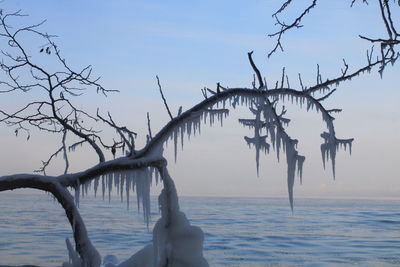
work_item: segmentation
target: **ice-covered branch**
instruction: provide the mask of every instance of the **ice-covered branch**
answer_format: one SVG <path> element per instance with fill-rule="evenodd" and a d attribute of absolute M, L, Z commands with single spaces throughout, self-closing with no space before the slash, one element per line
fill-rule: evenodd
<path fill-rule="evenodd" d="M 290 101 L 296 103 L 301 106 L 306 106 L 307 110 L 314 109 L 320 113 L 327 126 L 327 132 L 331 138 L 328 139 L 324 138 L 324 145 L 322 146 L 324 150 L 323 160 L 328 159 L 332 160 L 332 170 L 335 171 L 335 161 L 336 151 L 341 145 L 350 146 L 353 139 L 345 139 L 343 140 L 336 138 L 333 122 L 333 118 L 330 114 L 333 110 L 327 110 L 320 102 L 330 96 L 332 92 L 317 100 L 305 90 L 296 90 L 288 88 L 283 88 L 272 90 L 241 88 L 232 88 L 221 91 L 209 97 L 167 123 L 150 141 L 150 142 L 134 156 L 139 158 L 145 155 L 150 155 L 162 151 L 163 144 L 170 138 L 174 139 L 175 147 L 175 152 L 178 133 L 180 130 L 181 138 L 181 142 L 183 142 L 184 129 L 190 135 L 191 127 L 195 125 L 195 130 L 200 129 L 201 119 L 215 106 L 222 103 L 223 107 L 229 102 L 232 106 L 236 105 L 239 97 L 241 104 L 250 106 L 253 103 L 265 103 L 256 105 L 253 113 L 257 116 L 255 120 L 240 120 L 240 122 L 246 126 L 256 126 L 254 138 L 247 137 L 245 139 L 248 144 L 254 144 L 257 152 L 261 149 L 267 149 L 267 144 L 263 138 L 267 137 L 260 134 L 261 128 L 266 128 L 279 157 L 279 151 L 283 148 L 285 152 L 288 166 L 288 186 L 291 205 L 293 205 L 293 186 L 294 176 L 297 170 L 301 180 L 302 167 L 305 157 L 299 155 L 296 148 L 297 144 L 297 140 L 291 138 L 286 132 L 282 125 L 289 121 L 282 116 L 287 111 L 283 110 L 281 115 L 276 113 L 274 105 L 279 101 Z M 257 119 L 258 109 L 263 110 L 265 122 Z M 259 154 L 256 154 L 256 162 L 258 162 Z M 329 157 L 324 156 L 329 152 Z M 269 99 L 273 99 L 272 103 Z"/>
<path fill-rule="evenodd" d="M 133 159 L 129 157 L 123 157 L 97 164 L 97 165 L 84 171 L 72 174 L 67 174 L 58 176 L 59 182 L 64 186 L 74 187 L 80 184 L 83 184 L 100 176 L 105 174 L 110 173 L 127 170 L 132 170 L 144 168 L 149 167 L 156 167 L 165 165 L 166 163 L 165 159 L 159 156 L 145 157 L 146 156 L 138 158 Z"/>
<path fill-rule="evenodd" d="M 312 86 L 305 90 L 306 93 L 312 93 L 325 90 L 325 89 L 329 89 L 329 87 L 333 85 L 337 86 L 342 82 L 349 80 L 350 80 L 355 77 L 356 77 L 365 72 L 370 72 L 372 68 L 383 63 L 383 61 L 379 59 L 375 60 L 377 61 L 371 62 L 370 62 L 366 65 L 356 70 L 351 73 L 343 75 L 340 76 L 332 79 L 327 79 L 327 80 L 323 82 L 319 82 L 319 83 L 313 86 Z"/>
<path fill-rule="evenodd" d="M 0 191 L 12 190 L 20 188 L 33 188 L 48 192 L 52 194 L 62 206 L 64 210 L 72 228 L 75 241 L 76 249 L 83 261 L 82 266 L 100 266 L 101 260 L 100 255 L 92 244 L 88 236 L 85 225 L 75 204 L 73 198 L 67 189 L 63 186 L 61 184 L 59 180 L 53 177 L 37 175 L 22 174 L 18 175 L 13 175 L 0 177 Z"/>
<path fill-rule="evenodd" d="M 137 154 L 131 157 L 135 158 L 139 158 L 145 155 L 151 155 L 151 153 L 157 151 L 168 138 L 172 136 L 174 131 L 186 123 L 191 122 L 196 118 L 200 119 L 201 114 L 207 113 L 209 108 L 211 108 L 219 103 L 223 105 L 228 102 L 235 103 L 238 98 L 242 105 L 249 105 L 256 99 L 275 98 L 277 99 L 298 101 L 299 104 L 309 101 L 310 107 L 315 106 L 321 111 L 323 107 L 318 102 L 317 100 L 303 90 L 297 90 L 285 88 L 270 90 L 256 90 L 248 88 L 229 88 L 205 99 L 191 108 L 182 113 L 181 115 L 174 118 L 165 125 L 142 150 L 139 150 Z M 327 112 L 326 115 L 330 116 Z"/>

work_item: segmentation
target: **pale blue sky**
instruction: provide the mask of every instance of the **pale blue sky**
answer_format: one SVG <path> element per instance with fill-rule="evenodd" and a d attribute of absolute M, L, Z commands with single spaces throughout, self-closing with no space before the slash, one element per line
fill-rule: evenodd
<path fill-rule="evenodd" d="M 280 1 L 227 1 L 141 1 L 13 0 L 6 0 L 2 5 L 7 12 L 19 9 L 30 15 L 25 21 L 32 23 L 47 19 L 43 30 L 58 35 L 57 42 L 68 61 L 78 68 L 92 63 L 96 74 L 101 75 L 104 87 L 121 90 L 120 94 L 106 98 L 83 98 L 80 104 L 94 111 L 97 106 L 110 111 L 118 121 L 139 132 L 143 142 L 146 131 L 146 111 L 151 113 L 154 132 L 167 122 L 168 118 L 156 87 L 155 75 L 159 75 L 171 108 L 176 112 L 181 104 L 186 109 L 202 99 L 200 88 L 213 87 L 219 82 L 226 86 L 250 86 L 253 74 L 247 60 L 247 52 L 254 50 L 256 60 L 270 84 L 279 79 L 281 70 L 285 66 L 293 87 L 298 87 L 296 75 L 300 72 L 309 86 L 315 81 L 316 64 L 320 63 L 323 79 L 339 75 L 343 56 L 353 68 L 365 64 L 367 44 L 357 38 L 358 34 L 374 36 L 385 32 L 379 18 L 379 10 L 372 4 L 366 7 L 360 3 L 350 10 L 350 1 L 323 1 L 304 21 L 305 27 L 287 34 L 283 41 L 285 51 L 267 59 L 267 53 L 275 43 L 267 35 L 275 30 L 271 16 Z M 337 116 L 336 129 L 339 137 L 354 137 L 353 156 L 343 151 L 338 156 L 336 181 L 332 181 L 331 169 L 323 170 L 319 149 L 322 140 L 319 136 L 325 125 L 318 115 L 299 110 L 290 106 L 289 114 L 293 116 L 293 126 L 288 129 L 289 135 L 300 140 L 299 151 L 306 156 L 303 186 L 295 186 L 295 196 L 356 197 L 400 197 L 400 181 L 397 168 L 400 145 L 400 117 L 398 81 L 399 66 L 388 69 L 382 81 L 376 71 L 362 76 L 341 86 L 326 104 L 331 108 L 343 108 L 343 113 Z M 169 165 L 180 195 L 245 196 L 286 196 L 286 161 L 277 162 L 274 153 L 261 158 L 260 178 L 256 177 L 254 158 L 255 152 L 247 148 L 242 136 L 252 134 L 237 123 L 237 118 L 249 118 L 245 108 L 232 112 L 225 128 L 215 127 L 203 130 L 201 136 L 187 142 L 175 165 L 169 146 L 166 154 L 170 160 Z M 40 159 L 45 159 L 56 145 L 60 137 L 42 137 L 41 133 L 34 132 L 29 143 L 14 137 L 12 129 L 2 129 L 0 144 L 4 150 L 0 154 L 0 168 L 3 174 L 32 171 L 40 165 Z M 95 156 L 77 154 L 75 171 L 91 165 Z M 11 98 L 18 102 L 26 100 L 26 96 L 2 96 L 0 100 L 1 107 L 9 105 Z M 89 160 L 83 163 L 82 156 Z"/>

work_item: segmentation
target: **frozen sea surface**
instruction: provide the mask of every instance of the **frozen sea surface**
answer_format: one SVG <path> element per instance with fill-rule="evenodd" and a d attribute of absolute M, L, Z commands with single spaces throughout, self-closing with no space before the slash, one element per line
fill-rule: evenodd
<path fill-rule="evenodd" d="M 296 199 L 294 213 L 290 211 L 288 200 L 284 198 L 188 198 L 182 197 L 180 201 L 182 210 L 186 213 L 192 224 L 200 226 L 205 233 L 204 253 L 211 266 L 400 266 L 400 201 L 376 200 L 346 200 Z M 0 265 L 23 265 L 58 266 L 67 259 L 66 255 L 65 238 L 71 238 L 72 234 L 62 209 L 49 195 L 40 194 L 4 192 L 0 194 Z M 114 254 L 121 260 L 126 259 L 136 251 L 150 242 L 152 226 L 159 216 L 154 197 L 152 204 L 152 220 L 148 230 L 144 222 L 142 214 L 137 212 L 135 201 L 130 203 L 130 209 L 116 196 L 112 198 L 110 203 L 100 197 L 87 196 L 81 200 L 80 208 L 92 240 L 102 255 Z"/>

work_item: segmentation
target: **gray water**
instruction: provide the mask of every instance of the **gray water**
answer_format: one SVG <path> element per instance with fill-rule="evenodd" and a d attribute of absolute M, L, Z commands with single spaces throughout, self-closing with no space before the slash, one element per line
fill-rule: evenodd
<path fill-rule="evenodd" d="M 180 201 L 181 208 L 193 224 L 201 227 L 205 233 L 204 253 L 211 266 L 377 266 L 400 266 L 400 201 L 376 200 L 348 200 L 296 199 L 294 212 L 291 213 L 287 198 L 188 198 L 182 197 Z M 19 265 L 28 264 L 46 266 L 58 266 L 68 258 L 65 243 L 66 238 L 72 239 L 72 232 L 61 207 L 50 195 L 42 194 L 5 192 L 0 194 L 0 265 Z M 150 242 L 152 238 L 151 229 L 158 216 L 155 198 L 152 203 L 152 220 L 148 229 L 144 222 L 142 214 L 137 211 L 135 201 L 131 202 L 128 212 L 126 203 L 121 203 L 118 197 L 112 198 L 110 202 L 99 197 L 88 196 L 81 200 L 80 209 L 93 242 L 101 255 L 114 254 L 122 261 Z"/>

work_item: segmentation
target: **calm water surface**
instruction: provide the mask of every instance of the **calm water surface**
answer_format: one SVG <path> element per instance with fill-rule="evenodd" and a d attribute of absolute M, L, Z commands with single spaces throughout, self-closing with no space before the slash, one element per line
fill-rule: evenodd
<path fill-rule="evenodd" d="M 400 201 L 297 199 L 294 212 L 290 211 L 288 200 L 281 198 L 180 198 L 181 207 L 193 224 L 201 227 L 205 233 L 204 253 L 211 266 L 400 266 Z M 58 266 L 68 258 L 64 239 L 73 237 L 61 206 L 48 195 L 42 194 L 4 192 L 0 194 L 0 265 L 14 265 L 31 264 L 45 266 Z M 137 212 L 136 203 L 132 201 L 128 212 L 126 203 L 122 203 L 116 195 L 110 202 L 99 197 L 88 196 L 81 200 L 80 209 L 93 242 L 101 255 L 114 254 L 122 261 L 150 242 L 152 238 L 151 230 L 159 215 L 157 211 L 155 197 L 152 203 L 152 220 L 148 229 L 143 220 L 143 215 Z"/>

